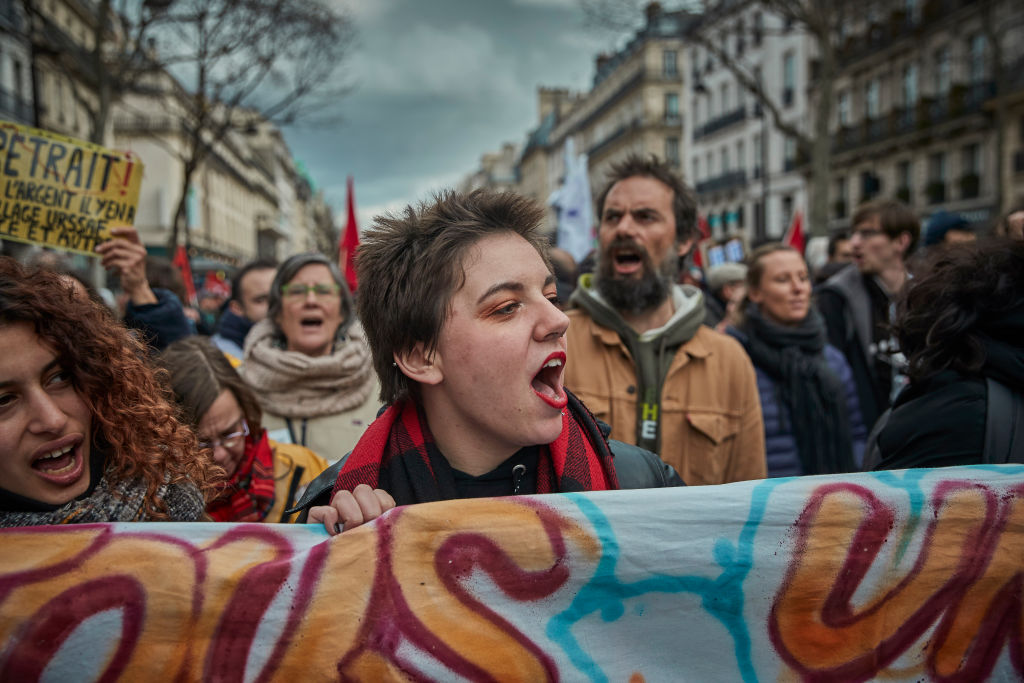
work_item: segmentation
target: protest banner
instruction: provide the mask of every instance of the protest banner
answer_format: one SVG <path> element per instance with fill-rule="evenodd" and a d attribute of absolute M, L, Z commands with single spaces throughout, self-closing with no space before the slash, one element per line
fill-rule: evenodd
<path fill-rule="evenodd" d="M 91 255 L 96 245 L 109 238 L 112 227 L 133 225 L 137 207 L 142 175 L 142 165 L 131 152 L 118 152 L 90 143 L 7 121 L 0 121 L 0 237 Z"/>
<path fill-rule="evenodd" d="M 713 486 L 453 501 L 396 508 L 372 523 L 330 539 L 319 525 L 111 524 L 8 529 L 0 533 L 0 680 L 195 680 L 296 681 L 300 680 L 721 681 L 946 681 L 1019 680 L 1024 673 L 1024 467 L 1003 465 L 766 480 Z"/>

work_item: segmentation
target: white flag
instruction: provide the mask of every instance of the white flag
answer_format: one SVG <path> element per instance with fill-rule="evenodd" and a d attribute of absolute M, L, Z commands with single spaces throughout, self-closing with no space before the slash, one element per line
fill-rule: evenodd
<path fill-rule="evenodd" d="M 583 259 L 593 247 L 593 216 L 592 201 L 588 173 L 588 159 L 586 154 L 575 155 L 573 141 L 570 137 L 565 140 L 565 173 L 562 186 L 550 196 L 548 203 L 557 207 L 558 217 L 557 245 L 571 254 L 577 262 Z"/>

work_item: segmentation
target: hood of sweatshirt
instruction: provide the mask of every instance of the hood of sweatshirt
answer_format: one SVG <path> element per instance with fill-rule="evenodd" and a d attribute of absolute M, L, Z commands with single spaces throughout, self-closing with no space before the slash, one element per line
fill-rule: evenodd
<path fill-rule="evenodd" d="M 624 338 L 630 337 L 644 343 L 656 341 L 669 348 L 674 348 L 689 341 L 703 322 L 704 310 L 704 296 L 700 289 L 691 285 L 674 285 L 671 293 L 674 311 L 669 321 L 661 327 L 647 331 L 641 334 L 635 331 L 610 304 L 606 302 L 596 288 L 596 279 L 591 272 L 580 277 L 578 286 L 571 297 L 570 302 L 586 310 L 597 323 L 614 330 Z"/>

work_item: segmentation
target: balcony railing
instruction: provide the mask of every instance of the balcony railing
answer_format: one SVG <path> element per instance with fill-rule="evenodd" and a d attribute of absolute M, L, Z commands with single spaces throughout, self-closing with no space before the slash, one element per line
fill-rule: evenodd
<path fill-rule="evenodd" d="M 747 115 L 745 107 L 740 107 L 713 119 L 701 126 L 695 127 L 693 134 L 693 139 L 696 140 L 712 134 L 741 122 L 745 120 Z"/>
<path fill-rule="evenodd" d="M 919 131 L 924 131 L 934 126 L 982 111 L 984 103 L 995 95 L 994 84 L 991 80 L 968 85 L 956 84 L 942 97 L 923 97 L 911 108 L 894 108 L 887 115 L 877 118 L 864 120 L 852 126 L 841 127 L 834 135 L 832 147 L 834 153 L 844 152 L 899 136 Z"/>
<path fill-rule="evenodd" d="M 931 26 L 943 20 L 950 14 L 975 0 L 925 0 L 919 17 L 915 19 L 902 8 L 893 9 L 888 18 L 869 24 L 864 32 L 858 35 L 848 36 L 839 49 L 839 62 L 841 66 L 848 66 L 852 63 L 871 56 L 900 41 L 912 39 Z"/>
<path fill-rule="evenodd" d="M 696 183 L 696 190 L 698 194 L 704 194 L 729 190 L 747 185 L 747 175 L 745 170 L 741 169 L 727 172 L 716 177 Z"/>

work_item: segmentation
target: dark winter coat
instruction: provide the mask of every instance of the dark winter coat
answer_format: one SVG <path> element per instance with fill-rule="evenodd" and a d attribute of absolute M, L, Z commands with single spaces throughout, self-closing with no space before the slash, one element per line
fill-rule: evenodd
<path fill-rule="evenodd" d="M 800 476 L 804 474 L 787 406 L 780 401 L 775 381 L 766 371 L 754 364 L 756 378 L 764 423 L 768 477 Z M 854 461 L 860 466 L 867 430 L 859 404 L 857 389 L 850 366 L 841 352 L 831 345 L 826 345 L 823 351 L 827 363 L 843 385 L 853 446 Z M 745 340 L 745 334 L 731 327 L 726 330 L 742 344 Z"/>
<path fill-rule="evenodd" d="M 675 470 L 655 454 L 640 447 L 609 439 L 608 444 L 612 453 L 614 466 L 621 490 L 630 489 L 672 487 L 685 485 Z M 346 456 L 321 473 L 307 488 L 299 503 L 290 512 L 301 511 L 297 521 L 305 523 L 310 507 L 328 505 L 331 499 L 331 493 L 339 473 L 347 460 Z M 599 422 L 602 432 L 607 432 L 607 425 Z"/>
<path fill-rule="evenodd" d="M 873 321 L 870 296 L 864 283 L 864 277 L 854 264 L 844 268 L 815 290 L 816 306 L 825 320 L 829 343 L 843 354 L 850 368 L 857 391 L 859 404 L 865 424 L 872 425 L 878 417 L 888 406 L 889 387 L 879 385 L 873 373 L 874 359 L 870 352 L 873 336 Z"/>
<path fill-rule="evenodd" d="M 984 443 L 987 403 L 987 389 L 983 378 L 965 376 L 948 369 L 922 381 L 912 383 L 901 392 L 895 401 L 888 421 L 878 434 L 878 446 L 881 459 L 875 470 L 981 464 Z"/>
<path fill-rule="evenodd" d="M 127 328 L 137 330 L 154 352 L 160 352 L 175 341 L 196 334 L 195 328 L 185 315 L 182 303 L 177 296 L 168 290 L 160 288 L 153 288 L 153 292 L 157 299 L 157 303 L 137 306 L 129 302 L 125 309 L 124 323 Z"/>

